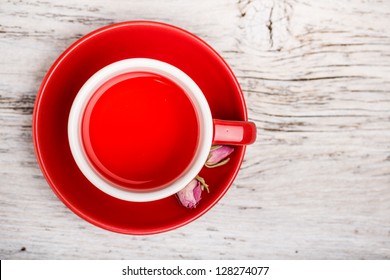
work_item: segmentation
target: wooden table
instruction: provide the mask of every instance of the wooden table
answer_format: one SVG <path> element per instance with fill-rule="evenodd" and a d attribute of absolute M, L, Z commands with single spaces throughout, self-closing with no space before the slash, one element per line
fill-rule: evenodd
<path fill-rule="evenodd" d="M 61 1 L 1 0 L 0 8 L 0 259 L 289 259 L 390 259 L 390 1 L 353 1 L 266 0 L 139 1 L 73 0 Z M 258 126 L 258 141 L 248 148 L 242 168 L 235 182 L 224 198 L 211 211 L 191 224 L 170 232 L 149 236 L 128 236 L 109 232 L 89 224 L 68 210 L 49 188 L 36 162 L 32 142 L 31 124 L 34 101 L 40 84 L 46 72 L 59 54 L 74 41 L 90 31 L 108 24 L 135 19 L 156 20 L 179 26 L 201 37 L 220 53 L 236 74 L 246 96 L 249 118 Z"/>

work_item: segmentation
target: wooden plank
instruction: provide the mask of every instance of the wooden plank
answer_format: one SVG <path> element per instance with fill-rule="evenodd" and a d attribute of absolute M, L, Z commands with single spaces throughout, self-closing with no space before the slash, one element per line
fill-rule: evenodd
<path fill-rule="evenodd" d="M 390 92 L 390 3 L 386 1 L 313 1 L 299 0 L 177 1 L 115 1 L 115 5 L 103 0 L 85 1 L 55 1 L 11 0 L 0 4 L 0 222 L 0 259 L 7 259 L 177 259 L 390 259 Z M 258 127 L 258 141 L 249 147 L 241 170 L 233 186 L 217 206 L 200 219 L 178 230 L 154 236 L 125 236 L 105 231 L 88 224 L 73 214 L 55 197 L 41 174 L 36 162 L 31 141 L 31 115 L 37 90 L 44 75 L 57 56 L 72 42 L 86 33 L 110 23 L 137 19 L 146 19 L 167 22 L 191 31 L 205 40 L 223 56 L 236 74 L 246 97 L 249 117 Z"/>

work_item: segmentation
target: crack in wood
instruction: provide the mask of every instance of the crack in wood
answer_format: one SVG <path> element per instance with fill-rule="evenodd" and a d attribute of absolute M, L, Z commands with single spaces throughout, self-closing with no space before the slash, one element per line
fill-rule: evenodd
<path fill-rule="evenodd" d="M 14 111 L 22 112 L 24 114 L 32 114 L 34 108 L 35 96 L 25 95 L 20 96 L 22 97 L 16 98 L 9 98 L 0 96 L 0 109 L 10 109 Z"/>
<path fill-rule="evenodd" d="M 272 23 L 273 25 L 272 20 L 272 16 L 274 8 L 274 6 L 272 6 L 270 10 L 269 18 L 268 21 L 267 25 L 266 25 L 269 31 L 269 36 L 270 46 L 272 49 L 273 45 L 273 32 Z"/>
<path fill-rule="evenodd" d="M 240 18 L 244 18 L 246 15 L 246 10 L 249 4 L 251 4 L 253 0 L 249 0 L 245 1 L 244 5 L 242 0 L 239 0 L 237 3 L 240 15 Z"/>
<path fill-rule="evenodd" d="M 303 82 L 321 80 L 326 80 L 345 79 L 366 79 L 373 78 L 375 77 L 361 76 L 347 76 L 349 75 L 341 76 L 329 76 L 323 77 L 303 78 L 284 79 L 278 78 L 268 78 L 264 77 L 248 76 L 243 75 L 239 76 L 236 76 L 243 79 L 256 79 L 270 81 L 292 82 Z"/>

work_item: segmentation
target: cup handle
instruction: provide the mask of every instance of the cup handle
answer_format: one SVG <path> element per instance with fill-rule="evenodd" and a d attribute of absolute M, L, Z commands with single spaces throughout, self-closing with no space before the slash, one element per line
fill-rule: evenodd
<path fill-rule="evenodd" d="M 228 145 L 246 145 L 254 143 L 256 139 L 256 127 L 255 123 L 246 121 L 235 121 L 227 120 L 213 119 L 214 129 L 213 144 Z"/>

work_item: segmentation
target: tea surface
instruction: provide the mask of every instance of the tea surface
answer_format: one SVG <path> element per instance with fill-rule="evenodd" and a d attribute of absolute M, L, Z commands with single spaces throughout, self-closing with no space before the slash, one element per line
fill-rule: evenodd
<path fill-rule="evenodd" d="M 82 128 L 83 141 L 88 157 L 96 169 L 108 179 L 118 184 L 132 189 L 145 190 L 153 189 L 168 183 L 182 174 L 190 163 L 196 151 L 199 129 L 197 115 L 192 103 L 182 88 L 167 78 L 153 73 L 138 72 L 123 74 L 110 80 L 100 87 L 88 103 L 83 117 Z"/>

